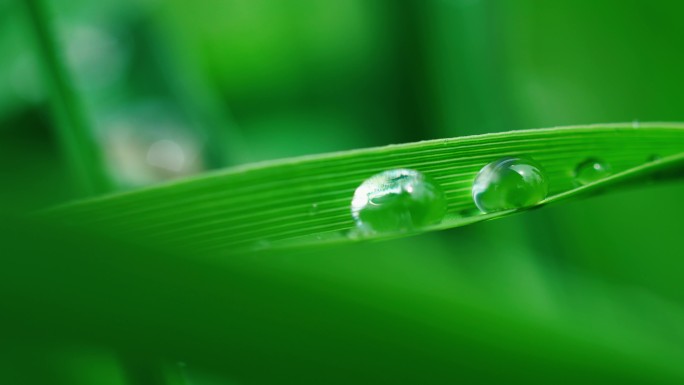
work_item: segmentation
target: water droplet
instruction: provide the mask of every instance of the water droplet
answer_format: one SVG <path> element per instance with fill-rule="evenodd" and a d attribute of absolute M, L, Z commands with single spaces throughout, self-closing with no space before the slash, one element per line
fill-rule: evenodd
<path fill-rule="evenodd" d="M 653 154 L 649 156 L 647 160 L 649 162 L 656 162 L 661 160 L 661 156 L 660 156 L 657 154 Z"/>
<path fill-rule="evenodd" d="M 544 199 L 548 192 L 548 181 L 541 167 L 531 159 L 518 157 L 505 157 L 488 164 L 480 170 L 474 181 L 472 192 L 475 203 L 480 210 L 487 213 L 497 211 L 519 208 L 535 204 Z"/>
<path fill-rule="evenodd" d="M 264 240 L 259 240 L 253 243 L 252 246 L 252 250 L 255 251 L 259 251 L 266 250 L 270 248 L 271 248 L 271 242 L 267 240 L 263 239 Z"/>
<path fill-rule="evenodd" d="M 313 216 L 317 214 L 319 209 L 318 205 L 319 204 L 315 203 L 310 206 L 308 214 L 310 215 L 308 216 Z"/>
<path fill-rule="evenodd" d="M 445 215 L 447 206 L 444 194 L 440 187 L 428 177 L 417 171 L 408 169 L 394 169 L 377 174 L 367 179 L 356 189 L 351 206 L 352 216 L 356 222 L 358 231 L 362 234 L 405 231 L 415 230 L 429 225 L 439 223 Z"/>
<path fill-rule="evenodd" d="M 610 165 L 596 158 L 589 158 L 578 165 L 575 170 L 575 180 L 579 185 L 583 185 L 597 181 L 611 175 L 612 171 Z"/>

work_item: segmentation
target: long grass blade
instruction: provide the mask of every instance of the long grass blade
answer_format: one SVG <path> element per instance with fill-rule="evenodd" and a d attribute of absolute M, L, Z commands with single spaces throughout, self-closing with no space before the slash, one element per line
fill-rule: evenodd
<path fill-rule="evenodd" d="M 682 167 L 684 150 L 684 125 L 652 123 L 635 127 L 630 124 L 617 124 L 528 130 L 428 141 L 275 161 L 233 168 L 152 188 L 71 203 L 48 211 L 47 216 L 76 225 L 102 229 L 113 235 L 143 240 L 147 242 L 210 252 L 307 243 L 354 242 L 346 233 L 354 227 L 349 208 L 354 190 L 365 178 L 384 170 L 398 168 L 416 169 L 434 178 L 447 193 L 448 215 L 435 229 L 455 227 L 512 214 L 518 210 L 487 214 L 477 211 L 471 196 L 471 185 L 475 175 L 486 164 L 503 156 L 525 155 L 539 162 L 546 170 L 550 183 L 549 197 L 538 206 L 599 191 L 635 178 L 648 177 L 664 169 Z M 578 188 L 575 179 L 575 167 L 589 157 L 597 157 L 610 164 L 614 171 L 614 175 Z"/>

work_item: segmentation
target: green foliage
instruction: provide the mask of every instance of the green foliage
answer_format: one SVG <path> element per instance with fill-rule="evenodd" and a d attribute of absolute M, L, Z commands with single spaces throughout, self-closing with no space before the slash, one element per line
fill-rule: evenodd
<path fill-rule="evenodd" d="M 477 172 L 488 163 L 506 156 L 529 156 L 542 165 L 549 180 L 550 196 L 539 205 L 604 187 L 636 175 L 641 176 L 672 163 L 681 164 L 679 153 L 684 145 L 684 126 L 668 124 L 643 124 L 638 128 L 617 124 L 521 131 L 430 141 L 275 161 L 229 169 L 204 176 L 137 191 L 77 202 L 50 210 L 48 216 L 76 225 L 104 229 L 111 235 L 134 238 L 155 244 L 198 251 L 223 253 L 238 249 L 253 248 L 280 242 L 291 244 L 299 242 L 349 242 L 357 240 L 344 235 L 354 226 L 350 212 L 351 199 L 355 188 L 367 178 L 384 170 L 403 168 L 415 169 L 433 178 L 447 194 L 448 216 L 433 228 L 449 228 L 511 214 L 513 210 L 484 215 L 476 210 L 472 197 L 472 184 Z M 578 165 L 598 154 L 617 172 L 604 180 L 578 187 L 575 172 Z M 647 161 L 656 153 L 664 158 L 656 162 Z"/>
<path fill-rule="evenodd" d="M 102 159 L 102 155 L 95 145 L 94 132 L 88 122 L 78 94 L 75 90 L 64 60 L 56 45 L 50 19 L 42 0 L 28 0 L 26 4 L 29 12 L 31 23 L 37 38 L 41 61 L 45 68 L 46 77 L 50 85 L 55 119 L 58 123 L 58 135 L 68 163 L 75 176 L 77 188 L 82 195 L 103 194 L 111 189 L 107 174 Z"/>
<path fill-rule="evenodd" d="M 402 1 L 230 0 L 226 1 L 70 0 L 0 0 L 0 251 L 0 382 L 10 384 L 107 385 L 560 383 L 681 384 L 684 326 L 681 237 L 684 155 L 684 124 L 640 121 L 682 121 L 682 2 L 558 1 L 543 3 L 526 0 L 505 3 L 467 0 Z M 349 207 L 355 188 L 370 176 L 392 168 L 415 168 L 446 192 L 447 214 L 441 223 L 413 231 L 350 237 L 356 227 Z M 528 156 L 544 168 L 550 187 L 548 198 L 530 207 L 484 214 L 476 210 L 470 190 L 480 168 L 507 156 Z M 528 128 L 615 121 L 631 122 L 521 131 Z M 110 195 L 91 194 L 114 188 Z"/>
<path fill-rule="evenodd" d="M 472 382 L 487 383 L 501 380 L 502 372 L 487 370 L 494 361 L 510 382 L 571 384 L 579 382 L 654 383 L 665 384 L 681 382 L 684 372 L 677 363 L 682 353 L 681 327 L 684 314 L 670 303 L 608 286 L 571 273 L 544 273 L 548 280 L 536 283 L 536 295 L 517 288 L 514 301 L 504 299 L 509 288 L 500 279 L 488 290 L 484 280 L 464 275 L 448 244 L 439 244 L 435 238 L 346 246 L 323 252 L 282 251 L 220 259 L 207 259 L 185 253 L 161 253 L 55 227 L 19 221 L 2 229 L 10 255 L 0 273 L 0 288 L 15 293 L 15 300 L 6 304 L 8 331 L 29 317 L 58 341 L 80 336 L 137 356 L 166 357 L 220 373 L 239 383 L 316 383 L 383 382 L 414 384 L 424 378 L 427 368 L 434 383 Z M 42 284 L 25 285 L 28 275 Z M 531 283 L 529 271 L 521 282 Z"/>

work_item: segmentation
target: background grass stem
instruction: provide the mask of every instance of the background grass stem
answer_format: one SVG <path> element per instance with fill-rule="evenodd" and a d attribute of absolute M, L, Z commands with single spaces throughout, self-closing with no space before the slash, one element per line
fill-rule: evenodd
<path fill-rule="evenodd" d="M 57 122 L 55 126 L 57 136 L 60 146 L 77 189 L 77 195 L 93 195 L 111 190 L 111 184 L 103 164 L 103 160 L 87 116 L 68 70 L 63 56 L 55 39 L 56 35 L 51 20 L 47 5 L 44 0 L 27 0 L 26 4 L 29 16 L 29 21 L 37 39 L 40 61 L 42 62 L 43 72 L 49 87 L 52 110 Z"/>

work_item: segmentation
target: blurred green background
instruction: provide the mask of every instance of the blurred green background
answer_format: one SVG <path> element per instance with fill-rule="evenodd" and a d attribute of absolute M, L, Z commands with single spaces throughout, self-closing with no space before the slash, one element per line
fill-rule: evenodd
<path fill-rule="evenodd" d="M 232 165 L 270 159 L 435 138 L 571 124 L 684 120 L 684 3 L 680 1 L 599 0 L 517 1 L 457 0 L 289 0 L 164 0 L 46 0 L 37 4 L 46 7 L 52 33 L 115 191 L 133 189 Z M 573 370 L 572 358 L 545 374 L 531 369 L 540 356 L 579 357 L 584 347 L 559 348 L 530 332 L 538 327 L 564 331 L 563 335 L 647 353 L 655 334 L 683 352 L 684 266 L 682 243 L 684 183 L 670 183 L 646 186 L 459 229 L 402 240 L 296 256 L 273 256 L 245 263 L 276 271 L 279 279 L 297 283 L 315 293 L 330 293 L 357 312 L 341 319 L 351 340 L 365 341 L 364 322 L 373 330 L 394 327 L 392 317 L 368 318 L 378 309 L 402 310 L 397 324 L 406 326 L 410 316 L 445 321 L 444 315 L 424 315 L 414 295 L 426 292 L 464 304 L 477 304 L 480 322 L 463 321 L 473 339 L 460 353 L 472 350 L 475 364 L 452 363 L 467 383 L 538 382 Z M 0 162 L 2 181 L 0 208 L 8 224 L 18 215 L 79 197 L 58 134 L 57 120 L 50 106 L 55 97 L 26 4 L 21 0 L 0 0 Z M 286 367 L 289 355 L 278 350 L 264 360 L 265 368 L 244 368 L 236 351 L 224 367 L 189 339 L 169 350 L 170 360 L 187 360 L 174 349 L 187 348 L 190 363 L 175 380 L 147 380 L 125 375 L 125 368 L 142 364 L 121 359 L 113 339 L 100 338 L 94 325 L 106 325 L 106 312 L 93 311 L 91 327 L 77 343 L 58 332 L 40 333 L 44 325 L 25 326 L 3 352 L 5 371 L 17 384 L 37 361 L 57 383 L 272 383 L 337 383 L 320 379 L 330 372 L 320 364 L 321 378 L 279 377 L 277 362 Z M 5 293 L 4 307 L 19 311 L 14 322 L 61 313 L 67 325 L 78 312 L 63 310 L 88 303 L 57 296 L 45 312 L 13 303 L 13 292 Z M 398 369 L 366 383 L 438 383 L 454 374 L 427 359 L 412 369 L 432 371 L 414 379 Z M 406 351 L 431 349 L 420 334 L 438 325 L 404 329 Z M 169 335 L 183 328 L 171 316 L 155 351 L 143 354 L 142 362 L 153 363 Z M 61 281 L 47 273 L 30 278 L 34 294 L 60 286 Z M 319 337 L 301 332 L 275 344 L 307 345 Z M 270 327 L 267 317 L 251 316 L 247 336 Z M 111 281 L 99 289 L 124 303 L 135 292 L 108 293 L 120 287 Z M 308 305 L 314 315 L 317 304 L 295 296 L 279 299 L 294 307 Z M 533 345 L 520 356 L 519 328 L 529 331 Z M 321 349 L 363 348 L 327 340 Z M 184 284 L 192 291 L 203 284 L 201 278 L 188 277 Z M 391 352 L 373 346 L 359 360 Z M 304 365 L 307 351 L 302 347 L 290 366 Z M 156 321 L 167 315 L 161 310 L 140 319 Z M 316 354 L 308 351 L 312 373 L 317 371 Z M 196 326 L 210 321 L 189 317 L 183 321 Z M 518 327 L 497 319 L 503 314 L 516 320 Z M 228 305 L 223 316 L 241 317 Z M 135 335 L 155 330 L 142 325 Z M 622 383 L 644 379 L 625 375 Z M 486 373 L 490 367 L 511 375 Z M 28 345 L 24 335 L 39 336 Z M 467 320 L 469 305 L 459 309 Z M 251 299 L 269 301 L 265 293 Z M 321 330 L 338 330 L 334 322 Z M 654 357 L 673 356 L 660 350 Z M 17 290 L 7 282 L 3 290 Z"/>

